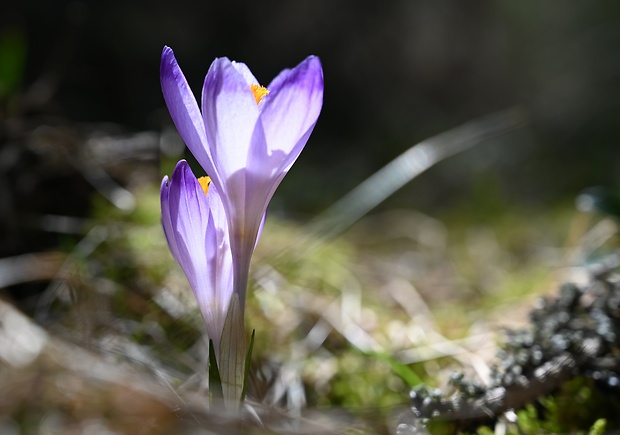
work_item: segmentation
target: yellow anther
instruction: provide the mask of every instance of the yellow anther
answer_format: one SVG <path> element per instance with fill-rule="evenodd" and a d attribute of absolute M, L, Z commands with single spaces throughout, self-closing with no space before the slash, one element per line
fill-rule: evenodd
<path fill-rule="evenodd" d="M 206 176 L 204 176 L 197 179 L 202 188 L 206 196 L 207 192 L 208 194 L 208 189 L 211 181 L 210 177 Z"/>
<path fill-rule="evenodd" d="M 270 91 L 266 88 L 257 84 L 254 84 L 250 85 L 250 90 L 251 90 L 253 94 L 257 104 L 267 95 Z"/>

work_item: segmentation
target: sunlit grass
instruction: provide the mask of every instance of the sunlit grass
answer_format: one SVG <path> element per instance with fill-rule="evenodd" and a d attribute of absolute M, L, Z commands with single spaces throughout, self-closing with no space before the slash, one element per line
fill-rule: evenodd
<path fill-rule="evenodd" d="M 248 399 L 253 403 L 279 406 L 294 416 L 312 411 L 345 413 L 347 425 L 373 421 L 372 432 L 387 431 L 390 424 L 386 419 L 407 404 L 409 389 L 421 383 L 444 388 L 452 370 L 461 370 L 484 382 L 504 326 L 526 325 L 527 312 L 537 296 L 554 291 L 571 250 L 590 227 L 570 205 L 541 209 L 522 209 L 503 205 L 494 217 L 463 208 L 449 210 L 435 216 L 409 210 L 382 211 L 361 220 L 337 239 L 308 244 L 308 227 L 270 215 L 253 260 L 246 316 L 248 328 L 257 330 Z M 96 204 L 89 237 L 96 241 L 86 256 L 75 255 L 65 290 L 51 290 L 47 297 L 52 302 L 39 308 L 50 313 L 46 327 L 64 337 L 124 361 L 139 363 L 157 384 L 163 380 L 181 396 L 206 403 L 206 344 L 202 321 L 188 283 L 169 252 L 159 221 L 159 190 L 151 186 L 136 193 L 137 207 L 132 213 L 121 212 L 102 201 Z M 63 297 L 63 291 L 73 292 L 74 298 Z"/>

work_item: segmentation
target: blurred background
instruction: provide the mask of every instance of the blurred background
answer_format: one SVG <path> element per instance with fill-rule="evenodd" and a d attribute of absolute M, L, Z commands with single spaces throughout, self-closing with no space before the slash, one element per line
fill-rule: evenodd
<path fill-rule="evenodd" d="M 171 45 L 194 91 L 199 94 L 206 71 L 214 57 L 223 56 L 246 62 L 265 85 L 283 68 L 294 66 L 310 53 L 320 56 L 325 68 L 326 96 L 322 117 L 298 167 L 291 174 L 279 195 L 289 209 L 308 213 L 322 210 L 383 165 L 419 141 L 477 117 L 520 104 L 532 115 L 529 128 L 499 146 L 475 150 L 429 173 L 399 194 L 397 205 L 436 208 L 466 194 L 476 179 L 487 174 L 507 198 L 541 204 L 567 196 L 592 183 L 615 183 L 616 168 L 617 113 L 620 105 L 618 73 L 620 65 L 616 52 L 620 31 L 617 25 L 620 8 L 609 2 L 548 2 L 535 8 L 503 2 L 407 2 L 263 2 L 250 8 L 238 3 L 204 1 L 200 3 L 27 1 L 2 11 L 3 59 L 3 116 L 44 115 L 76 123 L 117 123 L 128 132 L 165 130 L 170 123 L 159 89 L 158 64 L 162 45 Z"/>
<path fill-rule="evenodd" d="M 390 354 L 415 345 L 420 333 L 408 329 L 413 315 L 400 302 L 380 296 L 395 274 L 435 312 L 436 330 L 449 340 L 469 336 L 478 319 L 504 315 L 501 306 L 511 306 L 525 294 L 536 294 L 555 288 L 547 278 L 553 269 L 575 264 L 575 251 L 595 224 L 574 208 L 574 200 L 584 189 L 595 186 L 613 197 L 620 175 L 620 25 L 620 4 L 614 2 L 550 0 L 544 2 L 442 1 L 266 1 L 254 3 L 203 1 L 25 1 L 3 6 L 0 16 L 0 259 L 0 294 L 39 326 L 88 347 L 102 349 L 98 336 L 116 322 L 87 315 L 95 326 L 84 333 L 84 319 L 69 322 L 65 314 L 81 306 L 78 288 L 84 287 L 110 302 L 111 319 L 126 316 L 130 307 L 114 308 L 110 294 L 141 293 L 132 309 L 152 318 L 153 289 L 177 287 L 189 291 L 167 250 L 159 228 L 158 183 L 180 157 L 190 158 L 173 126 L 162 98 L 158 73 L 162 46 L 171 46 L 196 96 L 212 59 L 223 56 L 246 63 L 265 86 L 282 69 L 292 67 L 312 53 L 321 58 L 326 79 L 323 112 L 305 150 L 277 192 L 270 209 L 272 220 L 255 260 L 255 316 L 263 334 L 274 328 L 273 310 L 287 312 L 274 298 L 291 285 L 299 290 L 290 302 L 298 308 L 305 296 L 320 294 L 365 301 L 357 316 L 377 345 Z M 494 134 L 437 164 L 389 197 L 342 237 L 332 237 L 318 251 L 288 242 L 314 236 L 303 226 L 385 165 L 417 143 L 466 123 L 513 108 L 521 115 Z M 406 384 L 401 380 L 389 385 L 389 394 L 376 385 L 364 392 L 352 392 L 336 383 L 341 348 L 376 349 L 358 336 L 329 322 L 343 340 L 329 344 L 330 331 L 298 360 L 307 360 L 322 345 L 322 355 L 313 367 L 328 377 L 309 375 L 313 368 L 294 366 L 300 385 L 315 391 L 303 400 L 311 405 L 372 407 L 406 402 Z M 287 337 L 278 337 L 283 357 L 257 352 L 260 361 L 278 361 L 279 367 L 299 349 L 290 344 L 314 331 L 323 306 L 319 302 L 313 314 L 297 312 Z M 428 383 L 443 366 L 414 365 L 427 358 L 399 359 Z M 604 240 L 615 238 L 615 221 L 609 220 L 598 230 Z M 387 324 L 390 317 L 395 309 L 407 314 L 399 325 Z M 298 260 L 282 263 L 282 249 L 298 251 Z M 114 333 L 135 335 L 135 328 L 126 325 Z M 76 328 L 89 337 L 84 342 L 75 337 Z M 200 334 L 199 322 L 193 326 L 192 338 Z M 279 291 L 266 289 L 279 281 Z M 151 258 L 156 247 L 161 257 Z"/>

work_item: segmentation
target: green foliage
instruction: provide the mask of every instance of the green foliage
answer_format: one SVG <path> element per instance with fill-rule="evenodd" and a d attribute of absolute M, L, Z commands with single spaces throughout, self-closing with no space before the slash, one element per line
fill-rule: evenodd
<path fill-rule="evenodd" d="M 25 34 L 19 27 L 7 27 L 0 32 L 0 102 L 12 95 L 16 94 L 21 84 L 26 58 L 27 47 Z"/>
<path fill-rule="evenodd" d="M 429 242 L 414 237 L 394 239 L 387 233 L 399 227 L 408 228 L 417 224 L 406 215 L 386 225 L 370 222 L 368 228 L 362 223 L 347 236 L 312 246 L 304 227 L 270 216 L 254 258 L 246 312 L 246 323 L 258 331 L 250 347 L 254 362 L 247 367 L 244 389 L 252 400 L 266 392 L 247 380 L 254 379 L 265 361 L 292 370 L 304 389 L 305 400 L 310 408 L 342 408 L 362 418 L 384 419 L 396 406 L 407 402 L 409 388 L 422 384 L 443 386 L 446 373 L 455 367 L 453 358 L 439 354 L 411 362 L 402 356 L 434 343 L 429 332 L 442 334 L 445 340 L 467 337 L 473 324 L 483 325 L 484 319 L 518 303 L 526 310 L 532 303 L 528 296 L 549 288 L 548 265 L 536 249 L 562 244 L 574 213 L 567 206 L 542 214 L 535 211 L 514 209 L 488 193 L 488 219 L 462 212 L 447 213 L 443 221 L 433 220 L 434 226 L 444 226 L 445 242 Z M 182 352 L 189 352 L 204 331 L 189 286 L 169 253 L 159 222 L 159 198 L 157 188 L 137 193 L 137 207 L 132 213 L 119 212 L 103 202 L 97 203 L 95 219 L 111 234 L 88 260 L 91 270 L 95 263 L 103 276 L 118 285 L 110 300 L 116 316 L 138 322 L 131 336 L 139 344 L 151 347 L 154 356 L 172 366 Z M 578 431 L 597 433 L 618 427 L 613 404 L 587 381 L 581 379 L 565 384 L 560 392 L 518 411 L 518 427 L 526 434 Z M 430 311 L 409 312 L 387 292 L 385 283 L 396 279 L 416 285 L 405 292 L 417 292 Z M 180 317 L 172 317 L 153 299 L 162 286 L 172 292 L 189 311 Z M 454 433 L 454 422 L 434 422 L 433 433 Z M 152 331 L 153 323 L 164 331 L 165 343 Z M 417 262 L 398 264 L 408 255 Z M 515 426 L 508 424 L 508 433 L 519 433 Z M 319 330 L 325 336 L 318 342 L 313 341 Z M 478 434 L 489 435 L 490 429 L 479 429 Z M 411 275 L 402 274 L 395 264 Z"/>
<path fill-rule="evenodd" d="M 244 367 L 245 373 L 244 371 L 243 385 L 241 397 L 241 401 L 245 400 L 249 378 L 251 364 L 252 354 L 254 344 L 255 336 L 255 330 L 253 330 L 251 335 L 249 344 L 245 360 Z"/>
<path fill-rule="evenodd" d="M 401 362 L 390 354 L 383 352 L 379 352 L 369 353 L 371 352 L 364 354 L 369 358 L 384 362 L 390 367 L 394 374 L 398 376 L 406 383 L 408 387 L 413 388 L 423 383 L 422 379 L 407 365 Z"/>
<path fill-rule="evenodd" d="M 601 418 L 601 419 L 596 420 L 595 422 L 590 429 L 588 433 L 588 435 L 603 435 L 605 432 L 607 424 L 606 425 L 606 420 Z"/>
<path fill-rule="evenodd" d="M 222 383 L 214 349 L 213 340 L 209 339 L 209 392 L 211 400 L 222 400 L 223 398 Z"/>
<path fill-rule="evenodd" d="M 571 433 L 594 435 L 600 435 L 609 430 L 617 430 L 620 426 L 620 419 L 617 413 L 619 404 L 617 392 L 611 394 L 594 385 L 592 381 L 582 377 L 577 377 L 568 381 L 561 386 L 560 390 L 551 395 L 542 398 L 537 402 L 529 404 L 517 412 L 517 422 L 513 424 L 507 424 L 507 435 L 529 435 Z M 479 428 L 476 433 L 480 435 L 490 435 L 495 432 L 490 428 L 485 426 Z"/>

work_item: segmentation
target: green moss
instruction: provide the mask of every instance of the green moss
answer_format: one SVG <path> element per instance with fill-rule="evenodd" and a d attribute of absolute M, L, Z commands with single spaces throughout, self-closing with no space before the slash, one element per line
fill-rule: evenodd
<path fill-rule="evenodd" d="M 354 231 L 347 236 L 312 246 L 306 227 L 270 216 L 254 257 L 246 311 L 248 330 L 256 329 L 253 361 L 257 370 L 264 361 L 279 367 L 293 367 L 305 390 L 308 407 L 321 408 L 341 407 L 363 418 L 384 419 L 396 404 L 406 403 L 410 387 L 420 384 L 443 386 L 445 374 L 456 367 L 452 358 L 440 355 L 411 364 L 400 362 L 395 356 L 432 343 L 428 330 L 421 329 L 416 322 L 423 321 L 448 339 L 467 337 L 474 325 L 517 303 L 527 305 L 529 299 L 549 288 L 550 260 L 544 256 L 545 249 L 564 245 L 575 219 L 575 212 L 563 205 L 550 210 L 517 209 L 502 201 L 500 194 L 479 194 L 484 202 L 476 213 L 461 208 L 447 213 L 432 224 L 446 232 L 445 244 L 428 245 L 412 238 L 380 241 L 383 229 L 372 225 L 376 237 L 371 243 Z M 154 187 L 137 193 L 137 207 L 131 214 L 122 213 L 102 202 L 97 203 L 95 217 L 111 234 L 83 266 L 117 285 L 109 300 L 115 317 L 138 324 L 130 329 L 133 342 L 151 349 L 153 357 L 171 366 L 201 338 L 204 328 L 187 283 L 169 252 L 160 226 L 158 189 Z M 583 378 L 564 385 L 559 394 L 519 411 L 519 427 L 526 433 L 587 430 L 594 432 L 617 427 L 614 412 L 607 413 L 604 400 Z M 413 287 L 431 311 L 416 311 L 414 321 L 407 310 L 385 290 L 393 278 Z M 168 287 L 184 304 L 187 314 L 174 318 L 152 300 L 162 286 Z M 325 328 L 325 338 L 315 348 L 308 337 L 316 329 Z M 433 433 L 454 433 L 454 424 L 444 422 L 433 425 Z M 360 351 L 359 346 L 365 340 L 378 348 Z M 355 327 L 368 336 L 356 339 Z M 479 429 L 478 434 L 491 434 L 488 429 Z M 401 259 L 411 258 L 411 264 Z"/>

